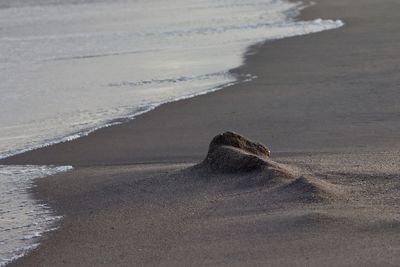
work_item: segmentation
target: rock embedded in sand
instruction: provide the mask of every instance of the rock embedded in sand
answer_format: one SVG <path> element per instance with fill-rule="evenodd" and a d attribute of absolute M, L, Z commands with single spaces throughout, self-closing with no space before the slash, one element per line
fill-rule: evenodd
<path fill-rule="evenodd" d="M 218 135 L 211 141 L 207 155 L 203 162 L 195 166 L 194 170 L 210 170 L 215 174 L 230 174 L 223 177 L 228 177 L 238 188 L 245 189 L 252 187 L 265 187 L 268 193 L 266 196 L 270 199 L 279 200 L 279 202 L 289 202 L 314 203 L 339 199 L 343 196 L 343 189 L 339 186 L 312 176 L 298 176 L 287 166 L 272 161 L 269 157 L 270 153 L 267 147 L 262 144 L 252 141 L 238 134 L 231 132 L 227 132 Z"/>
<path fill-rule="evenodd" d="M 212 169 L 224 172 L 247 172 L 269 166 L 268 160 L 270 153 L 269 149 L 262 144 L 250 140 L 238 134 L 231 132 L 225 132 L 214 137 L 210 144 L 207 156 L 203 163 Z"/>
<path fill-rule="evenodd" d="M 237 148 L 250 154 L 253 154 L 261 157 L 268 158 L 270 155 L 270 150 L 264 145 L 260 143 L 252 141 L 248 139 L 243 136 L 233 132 L 228 131 L 222 134 L 220 134 L 214 137 L 209 146 L 208 154 L 212 153 L 216 149 L 222 146 L 227 146 Z"/>

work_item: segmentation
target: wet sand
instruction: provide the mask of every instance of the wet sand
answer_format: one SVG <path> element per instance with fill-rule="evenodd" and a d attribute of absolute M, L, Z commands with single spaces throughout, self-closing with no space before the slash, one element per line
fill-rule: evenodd
<path fill-rule="evenodd" d="M 288 266 L 397 266 L 400 261 L 400 216 L 399 212 L 400 182 L 400 145 L 398 137 L 400 130 L 400 106 L 398 45 L 400 38 L 398 34 L 400 1 L 348 0 L 318 0 L 314 6 L 303 11 L 301 19 L 329 18 L 341 19 L 347 24 L 341 29 L 266 43 L 250 48 L 244 66 L 232 72 L 239 74 L 253 74 L 259 77 L 251 82 L 235 85 L 214 93 L 164 105 L 127 123 L 100 130 L 86 137 L 1 160 L 0 164 L 58 164 L 76 166 L 76 171 L 38 180 L 34 195 L 39 199 L 48 203 L 65 218 L 59 230 L 45 237 L 41 247 L 13 264 L 20 266 L 97 266 L 125 265 L 152 266 L 222 265 L 235 266 L 251 265 Z M 187 168 L 204 157 L 212 136 L 227 130 L 232 130 L 269 145 L 274 160 L 286 164 L 286 168 L 299 176 L 307 174 L 318 179 L 317 183 L 290 184 L 296 180 L 262 184 L 250 182 L 263 178 L 263 174 L 219 174 L 193 171 Z M 320 194 L 321 198 L 301 198 Z"/>

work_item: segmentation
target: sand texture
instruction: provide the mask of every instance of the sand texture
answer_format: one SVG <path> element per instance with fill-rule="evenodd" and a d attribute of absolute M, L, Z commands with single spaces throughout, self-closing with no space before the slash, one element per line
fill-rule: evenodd
<path fill-rule="evenodd" d="M 400 266 L 400 141 L 400 61 L 399 56 L 400 1 L 386 0 L 315 0 L 316 4 L 302 12 L 302 19 L 330 18 L 341 19 L 347 24 L 340 29 L 266 43 L 249 49 L 245 65 L 232 72 L 238 74 L 252 74 L 259 77 L 253 81 L 232 86 L 217 92 L 164 105 L 127 123 L 100 130 L 84 138 L 26 153 L 2 160 L 0 164 L 51 164 L 74 165 L 75 171 L 38 180 L 32 194 L 39 200 L 49 203 L 54 210 L 65 217 L 59 229 L 44 238 L 41 246 L 29 255 L 15 262 L 10 266 Z M 258 142 L 218 140 L 209 146 L 214 135 L 232 130 Z"/>
<path fill-rule="evenodd" d="M 288 166 L 280 165 L 291 174 L 262 169 L 233 174 L 212 170 L 203 165 L 159 165 L 151 164 L 113 167 L 81 167 L 68 174 L 39 180 L 37 194 L 43 199 L 47 199 L 58 212 L 66 215 L 60 229 L 46 238 L 39 249 L 10 266 L 396 266 L 400 261 L 400 238 L 399 197 L 400 180 L 393 177 L 374 176 L 370 177 L 355 173 L 348 175 L 332 173 L 328 164 L 324 173 L 318 170 L 319 176 L 297 176 L 296 172 L 306 171 L 298 168 L 294 171 Z"/>

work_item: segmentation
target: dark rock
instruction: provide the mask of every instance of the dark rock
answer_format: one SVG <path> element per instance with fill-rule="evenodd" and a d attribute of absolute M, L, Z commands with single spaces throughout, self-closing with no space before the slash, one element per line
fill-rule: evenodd
<path fill-rule="evenodd" d="M 247 153 L 259 156 L 263 158 L 267 158 L 270 156 L 270 152 L 268 148 L 262 144 L 250 140 L 239 134 L 227 131 L 229 132 L 222 133 L 214 137 L 209 146 L 208 154 L 212 153 L 216 149 L 222 146 L 227 146 L 237 148 Z"/>
<path fill-rule="evenodd" d="M 202 164 L 209 166 L 212 170 L 216 170 L 224 172 L 247 172 L 269 166 L 268 160 L 270 153 L 267 147 L 259 143 L 251 141 L 240 135 L 232 132 L 226 132 L 226 133 L 218 135 L 214 138 L 210 144 L 208 153 L 206 158 Z"/>

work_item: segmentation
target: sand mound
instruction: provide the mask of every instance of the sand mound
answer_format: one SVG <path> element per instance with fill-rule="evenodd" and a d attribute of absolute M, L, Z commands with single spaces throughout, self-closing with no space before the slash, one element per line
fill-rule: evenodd
<path fill-rule="evenodd" d="M 210 143 L 208 153 L 204 161 L 199 165 L 208 167 L 212 170 L 226 173 L 247 172 L 262 169 L 272 165 L 272 162 L 268 161 L 270 153 L 267 147 L 259 143 L 250 140 L 238 134 L 231 132 L 225 132 L 227 133 L 217 135 Z"/>
<path fill-rule="evenodd" d="M 275 191 L 279 196 L 293 200 L 298 200 L 308 202 L 317 202 L 327 200 L 331 200 L 336 199 L 342 195 L 343 191 L 340 186 L 336 185 L 330 183 L 314 177 L 305 177 L 303 176 L 298 178 L 287 184 L 278 187 Z"/>
<path fill-rule="evenodd" d="M 238 134 L 227 132 L 226 133 L 218 135 L 211 141 L 208 153 L 205 159 L 201 163 L 185 170 L 191 172 L 191 177 L 201 177 L 207 180 L 217 182 L 226 188 L 237 189 L 248 189 L 256 187 L 273 186 L 287 181 L 287 179 L 293 179 L 294 177 L 291 172 L 269 158 L 270 153 L 267 147 L 259 143 L 250 140 Z"/>
<path fill-rule="evenodd" d="M 244 151 L 233 147 L 225 146 L 221 146 L 216 148 L 210 153 L 209 152 L 205 160 L 205 164 L 213 169 L 211 170 L 216 170 L 224 172 L 247 172 L 263 168 L 269 164 L 264 160 L 255 155 L 247 153 Z"/>
<path fill-rule="evenodd" d="M 212 154 L 214 150 L 218 149 L 223 146 L 225 146 L 237 148 L 244 152 L 251 154 L 256 155 L 262 158 L 267 158 L 270 156 L 270 152 L 268 148 L 264 145 L 257 142 L 252 141 L 236 133 L 230 132 L 229 131 L 222 134 L 220 134 L 214 137 L 209 146 L 208 154 Z"/>
<path fill-rule="evenodd" d="M 202 176 L 208 179 L 217 180 L 241 189 L 247 189 L 260 186 L 269 188 L 273 191 L 268 191 L 268 195 L 275 199 L 279 199 L 285 201 L 316 202 L 326 200 L 335 199 L 341 195 L 343 190 L 338 186 L 314 177 L 300 177 L 296 176 L 286 167 L 273 161 L 269 157 L 270 153 L 267 147 L 259 143 L 250 140 L 238 134 L 229 132 L 215 136 L 210 144 L 207 156 L 203 162 L 190 169 L 200 170 L 205 172 Z"/>

